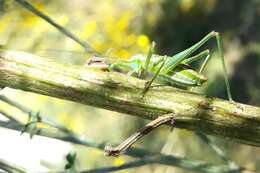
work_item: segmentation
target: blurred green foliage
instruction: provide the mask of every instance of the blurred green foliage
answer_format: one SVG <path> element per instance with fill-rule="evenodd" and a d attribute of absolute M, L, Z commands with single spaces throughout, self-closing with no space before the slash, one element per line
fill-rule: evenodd
<path fill-rule="evenodd" d="M 128 58 L 137 53 L 146 53 L 151 40 L 156 40 L 158 53 L 172 55 L 192 45 L 206 34 L 213 30 L 219 31 L 223 35 L 226 61 L 231 81 L 231 86 L 233 97 L 237 101 L 254 105 L 260 105 L 260 19 L 260 0 L 175 0 L 135 0 L 131 1 L 109 0 L 105 1 L 99 0 L 82 0 L 68 1 L 58 0 L 54 1 L 48 0 L 30 0 L 32 4 L 64 27 L 71 31 L 99 51 L 112 57 Z M 12 0 L 0 0 L 0 44 L 9 49 L 23 50 L 68 63 L 83 64 L 91 55 L 84 53 L 82 47 L 59 32 L 49 24 L 20 6 Z M 49 115 L 54 120 L 64 124 L 77 134 L 85 138 L 89 137 L 97 141 L 106 141 L 118 143 L 124 139 L 144 124 L 144 120 L 129 116 L 117 116 L 118 113 L 97 109 L 75 103 L 10 89 L 5 89 L 3 93 L 19 102 L 27 104 L 35 111 L 40 111 L 42 115 Z M 183 130 L 175 130 L 173 134 L 169 137 L 171 142 L 163 148 L 163 152 L 179 155 L 184 155 L 189 158 L 200 159 L 216 163 L 220 162 L 202 142 L 193 133 Z M 226 98 L 224 83 L 219 57 L 215 51 L 216 47 L 213 40 L 207 47 L 211 48 L 212 57 L 205 71 L 205 75 L 209 78 L 208 84 L 195 91 L 204 92 L 208 95 Z M 214 138 L 224 151 L 228 153 L 229 157 L 240 165 L 255 169 L 260 170 L 259 149 L 234 143 L 222 139 Z M 117 158 L 109 158 L 104 156 L 102 151 L 75 146 L 77 151 L 77 160 L 82 163 L 80 169 L 90 169 L 112 164 L 116 166 L 122 165 L 132 159 L 124 156 Z M 170 131 L 168 127 L 163 127 L 148 136 L 136 145 L 154 151 L 160 151 L 167 140 Z M 133 172 L 182 172 L 174 168 L 168 168 L 164 166 L 158 165 L 154 166 L 146 166 L 131 171 Z M 4 103 L 0 103 L 1 108 L 6 110 L 21 118 L 20 112 L 12 109 Z M 132 172 L 129 170 L 121 172 Z"/>

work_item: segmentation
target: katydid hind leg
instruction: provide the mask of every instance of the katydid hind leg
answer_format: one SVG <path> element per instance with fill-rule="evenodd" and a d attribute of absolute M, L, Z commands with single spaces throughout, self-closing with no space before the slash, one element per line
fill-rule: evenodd
<path fill-rule="evenodd" d="M 141 68 L 138 73 L 138 77 L 140 78 L 141 77 L 146 77 L 147 75 L 147 74 L 151 60 L 153 53 L 154 55 L 155 49 L 155 45 L 156 45 L 154 41 L 153 41 L 148 51 L 148 53 L 146 57 L 145 62 Z"/>
<path fill-rule="evenodd" d="M 205 67 L 207 63 L 210 58 L 210 57 L 209 53 L 205 58 L 205 59 L 202 64 L 199 70 L 200 75 L 201 74 L 205 68 Z M 192 87 L 188 90 L 190 91 L 193 91 L 194 87 Z"/>
<path fill-rule="evenodd" d="M 213 31 L 208 34 L 198 42 L 189 48 L 173 56 L 169 59 L 168 60 L 162 70 L 162 72 L 166 74 L 167 73 L 172 70 L 186 59 L 187 59 L 197 50 L 209 40 L 213 37 L 215 37 L 216 33 L 216 32 Z"/>
<path fill-rule="evenodd" d="M 207 63 L 210 58 L 210 55 L 207 55 L 205 58 L 205 59 L 202 64 L 200 68 L 199 73 L 202 73 L 205 68 L 205 67 Z"/>
<path fill-rule="evenodd" d="M 222 64 L 223 72 L 226 88 L 229 101 L 233 101 L 231 91 L 229 82 L 228 77 L 227 71 L 225 63 L 224 55 L 223 50 L 223 46 L 222 39 L 219 33 L 215 32 L 215 38 L 216 36 L 218 50 L 221 60 Z"/>
<path fill-rule="evenodd" d="M 189 64 L 193 62 L 204 58 L 210 55 L 208 54 L 210 53 L 208 49 L 207 49 L 203 51 L 198 54 L 197 54 L 182 61 L 183 64 Z"/>
<path fill-rule="evenodd" d="M 220 35 L 218 32 L 212 31 L 203 38 L 198 42 L 194 45 L 187 49 L 175 55 L 167 61 L 161 71 L 165 74 L 172 70 L 178 65 L 187 59 L 189 59 L 190 56 L 203 45 L 212 38 L 215 37 L 219 54 L 222 64 L 224 79 L 226 87 L 226 89 L 229 101 L 233 101 L 231 93 L 230 84 L 229 84 L 227 72 L 224 58 L 222 40 Z M 205 65 L 202 66 L 201 71 L 203 70 L 208 60 L 207 57 L 205 61 Z"/>

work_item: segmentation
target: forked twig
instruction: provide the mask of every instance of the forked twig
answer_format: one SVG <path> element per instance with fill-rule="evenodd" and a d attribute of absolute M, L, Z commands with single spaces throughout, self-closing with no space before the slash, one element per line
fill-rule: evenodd
<path fill-rule="evenodd" d="M 131 146 L 141 138 L 143 137 L 151 131 L 163 124 L 169 123 L 170 121 L 173 125 L 174 119 L 174 113 L 170 113 L 162 116 L 160 116 L 146 125 L 128 138 L 123 142 L 119 145 L 115 147 L 109 146 L 105 146 L 105 151 L 108 156 L 117 156 L 123 153 Z"/>

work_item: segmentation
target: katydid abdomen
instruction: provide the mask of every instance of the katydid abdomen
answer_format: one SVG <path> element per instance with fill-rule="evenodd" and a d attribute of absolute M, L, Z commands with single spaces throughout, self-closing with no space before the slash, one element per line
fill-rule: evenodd
<path fill-rule="evenodd" d="M 160 75 L 158 76 L 159 80 L 167 82 L 169 86 L 179 86 L 183 88 L 198 86 L 200 86 L 205 82 L 208 80 L 201 74 L 191 69 L 187 69 L 183 68 L 183 65 L 185 64 L 181 64 L 177 66 L 174 71 L 173 71 L 169 74 L 164 75 Z"/>
<path fill-rule="evenodd" d="M 179 64 L 172 70 L 166 73 L 163 73 L 159 74 L 155 81 L 158 83 L 165 85 L 174 86 L 180 86 L 178 87 L 184 88 L 198 86 L 202 85 L 207 79 L 201 74 L 194 70 L 189 66 L 185 64 Z M 146 56 L 144 55 L 139 55 L 141 54 L 133 56 L 129 61 L 120 62 L 113 64 L 111 64 L 110 69 L 110 70 L 115 71 L 117 71 L 125 73 L 130 73 L 136 76 L 138 76 L 138 72 L 142 69 L 144 64 L 145 64 L 145 60 Z M 155 74 L 158 69 L 162 63 L 164 57 L 165 59 L 169 58 L 171 57 L 167 57 L 158 55 L 153 55 L 150 60 L 150 63 L 145 74 L 146 75 L 141 76 L 141 78 L 145 79 L 149 79 L 154 74 Z"/>

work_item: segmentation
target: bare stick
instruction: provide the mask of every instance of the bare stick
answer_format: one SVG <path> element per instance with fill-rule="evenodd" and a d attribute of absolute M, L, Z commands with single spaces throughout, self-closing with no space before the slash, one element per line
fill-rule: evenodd
<path fill-rule="evenodd" d="M 115 147 L 107 146 L 105 148 L 105 152 L 106 152 L 108 156 L 117 156 L 123 153 L 131 146 L 141 138 L 156 128 L 163 124 L 165 124 L 169 122 L 173 122 L 174 117 L 173 114 L 174 113 L 170 113 L 162 116 L 160 116 L 146 125 L 128 138 L 123 142 L 119 145 Z"/>

